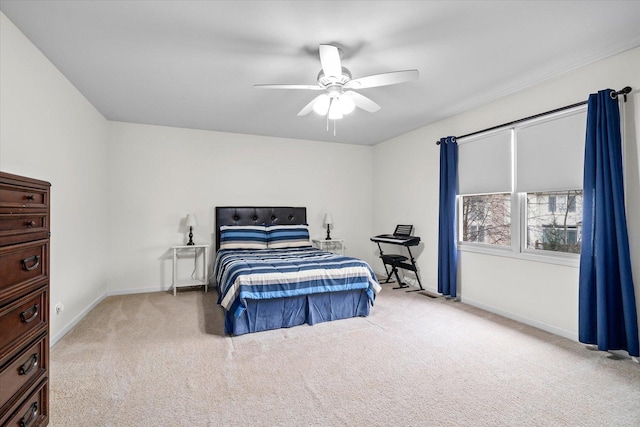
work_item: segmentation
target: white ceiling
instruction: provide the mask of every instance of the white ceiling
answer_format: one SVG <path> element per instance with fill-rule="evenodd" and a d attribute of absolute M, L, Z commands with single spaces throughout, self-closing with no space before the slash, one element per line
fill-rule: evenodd
<path fill-rule="evenodd" d="M 98 109 L 109 120 L 302 139 L 372 145 L 429 124 L 575 68 L 640 45 L 640 1 L 168 1 L 35 1 L 0 0 L 0 9 Z M 419 80 L 398 85 L 360 90 L 383 108 L 374 114 L 358 110 L 337 122 L 336 136 L 326 130 L 325 118 L 312 114 L 297 118 L 296 113 L 320 92 L 254 89 L 254 83 L 314 84 L 319 71 L 318 44 L 335 42 L 344 49 L 343 63 L 355 78 L 383 72 L 417 68 L 421 74 Z"/>

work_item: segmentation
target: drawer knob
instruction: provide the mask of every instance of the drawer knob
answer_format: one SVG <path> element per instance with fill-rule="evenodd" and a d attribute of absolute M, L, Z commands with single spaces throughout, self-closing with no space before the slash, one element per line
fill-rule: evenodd
<path fill-rule="evenodd" d="M 36 269 L 39 265 L 40 261 L 40 256 L 36 255 L 35 256 L 29 257 L 21 260 L 21 262 L 23 270 L 28 271 L 32 271 Z M 31 263 L 35 263 L 31 266 L 27 266 L 29 265 L 26 265 Z"/>
<path fill-rule="evenodd" d="M 34 353 L 19 369 L 19 375 L 27 375 L 30 373 L 37 367 L 38 363 L 38 353 Z"/>
<path fill-rule="evenodd" d="M 31 194 L 29 194 L 25 196 L 26 199 L 31 201 L 35 200 L 35 195 Z"/>
<path fill-rule="evenodd" d="M 31 406 L 26 414 L 20 419 L 19 424 L 20 427 L 27 427 L 31 425 L 36 419 L 38 415 L 38 403 L 36 400 Z"/>
<path fill-rule="evenodd" d="M 35 304 L 35 305 L 21 313 L 20 317 L 23 323 L 28 323 L 32 321 L 38 317 L 39 311 L 39 304 Z M 27 317 L 27 316 L 30 312 L 34 313 L 31 316 Z"/>
<path fill-rule="evenodd" d="M 34 227 L 36 226 L 36 222 L 32 220 L 32 221 L 27 222 L 26 225 L 28 227 Z"/>

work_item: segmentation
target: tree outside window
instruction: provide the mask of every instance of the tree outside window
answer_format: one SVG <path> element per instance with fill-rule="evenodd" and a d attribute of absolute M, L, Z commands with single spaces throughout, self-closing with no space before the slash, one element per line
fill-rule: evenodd
<path fill-rule="evenodd" d="M 484 195 L 462 196 L 462 211 L 461 215 L 462 223 L 462 232 L 461 241 L 466 242 L 472 242 L 503 246 L 509 246 L 511 243 L 510 222 L 511 204 L 511 198 L 509 193 L 502 194 L 492 194 Z"/>
<path fill-rule="evenodd" d="M 582 190 L 568 190 L 566 191 L 527 193 L 527 249 L 572 253 L 580 253 L 582 217 Z"/>

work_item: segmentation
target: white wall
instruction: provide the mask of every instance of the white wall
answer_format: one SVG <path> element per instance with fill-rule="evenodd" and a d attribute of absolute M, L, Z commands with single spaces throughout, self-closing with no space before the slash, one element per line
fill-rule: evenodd
<path fill-rule="evenodd" d="M 171 245 L 185 243 L 186 229 L 180 225 L 187 213 L 196 213 L 200 225 L 194 228 L 194 242 L 213 244 L 215 206 L 306 206 L 311 236 L 321 238 L 326 234 L 321 222 L 326 211 L 332 213 L 335 224 L 332 236 L 346 238 L 347 254 L 373 261 L 369 240 L 372 227 L 372 147 L 316 142 L 114 122 L 110 124 L 109 220 L 112 225 L 109 241 L 109 290 L 115 292 L 168 289 L 171 282 Z"/>
<path fill-rule="evenodd" d="M 437 241 L 439 162 L 439 148 L 435 143 L 439 138 L 451 135 L 461 135 L 585 100 L 589 94 L 605 88 L 619 89 L 628 85 L 634 89 L 626 106 L 626 157 L 627 213 L 637 305 L 640 306 L 640 168 L 640 159 L 637 139 L 640 120 L 640 47 L 536 85 L 528 89 L 385 142 L 374 147 L 374 216 L 373 225 L 375 233 L 388 232 L 397 223 L 413 223 L 424 242 L 423 251 L 418 259 L 421 276 L 427 287 L 432 290 L 437 289 Z M 577 340 L 578 321 L 577 316 L 578 272 L 576 268 L 468 252 L 461 252 L 459 260 L 459 287 L 461 300 Z M 402 190 L 397 190 L 397 183 L 402 183 Z"/>
<path fill-rule="evenodd" d="M 51 335 L 54 341 L 73 320 L 81 316 L 104 292 L 106 284 L 106 268 L 108 225 L 106 196 L 107 192 L 107 122 L 97 111 L 41 53 L 1 12 L 0 15 L 0 170 L 48 181 L 52 183 L 51 210 L 51 308 L 58 302 L 64 302 L 65 310 L 59 315 L 51 314 Z"/>

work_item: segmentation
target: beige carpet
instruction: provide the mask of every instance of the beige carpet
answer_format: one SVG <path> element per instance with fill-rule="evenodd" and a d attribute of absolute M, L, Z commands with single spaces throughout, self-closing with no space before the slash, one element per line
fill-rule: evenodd
<path fill-rule="evenodd" d="M 619 360 L 607 353 L 589 350 L 585 346 L 456 302 L 392 289 L 386 284 L 369 317 L 232 337 L 222 336 L 222 311 L 215 303 L 216 291 L 205 294 L 198 290 L 180 291 L 176 297 L 167 292 L 110 297 L 100 304 L 51 350 L 51 426 L 60 426 L 440 426 L 640 426 L 640 365 L 630 360 Z"/>

